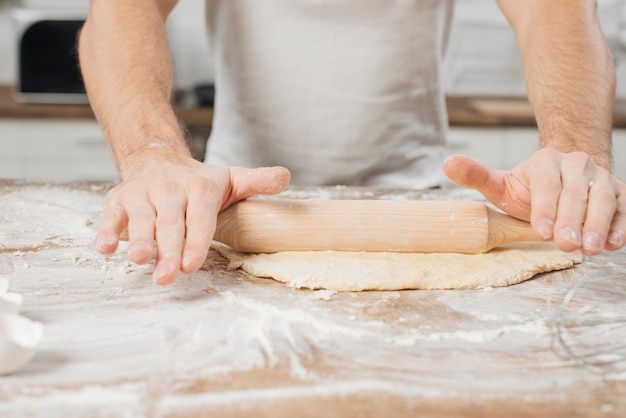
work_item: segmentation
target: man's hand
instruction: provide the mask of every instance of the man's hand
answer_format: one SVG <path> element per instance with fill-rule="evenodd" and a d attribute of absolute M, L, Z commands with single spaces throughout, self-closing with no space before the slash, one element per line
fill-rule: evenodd
<path fill-rule="evenodd" d="M 543 148 L 509 172 L 490 169 L 478 161 L 458 155 L 449 157 L 444 164 L 444 171 L 451 180 L 461 186 L 475 189 L 484 195 L 486 199 L 502 210 L 517 218 L 529 221 L 537 235 L 547 240 L 553 239 L 561 250 L 570 251 L 581 249 L 585 255 L 596 255 L 604 249 L 612 251 L 622 248 L 626 242 L 626 184 L 614 177 L 605 169 L 595 164 L 587 154 L 580 152 L 564 153 L 548 148 Z"/>
<path fill-rule="evenodd" d="M 168 284 L 174 281 L 179 271 L 190 273 L 199 269 L 204 261 L 215 231 L 217 214 L 233 203 L 256 194 L 275 194 L 281 192 L 288 185 L 290 176 L 288 170 L 281 167 L 250 169 L 231 167 L 211 167 L 190 158 L 183 162 L 153 162 L 127 178 L 107 194 L 104 212 L 95 241 L 96 249 L 104 254 L 110 254 L 117 249 L 120 234 L 127 226 L 129 236 L 128 259 L 141 265 L 152 261 L 156 244 L 156 261 L 153 278 L 157 284 Z"/>

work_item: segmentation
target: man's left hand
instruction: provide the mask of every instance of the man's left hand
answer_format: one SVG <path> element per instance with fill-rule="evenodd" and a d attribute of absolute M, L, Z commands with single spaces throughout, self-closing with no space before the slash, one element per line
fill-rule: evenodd
<path fill-rule="evenodd" d="M 551 148 L 543 148 L 532 154 L 530 158 L 509 171 L 494 170 L 475 160 L 459 155 L 450 156 L 444 163 L 444 171 L 451 180 L 461 186 L 475 189 L 494 205 L 514 217 L 531 222 L 532 227 L 536 234 L 546 240 L 553 239 L 562 251 L 573 251 L 580 248 L 585 255 L 595 255 L 603 250 L 614 251 L 626 245 L 626 184 L 595 163 L 590 156 L 582 152 L 563 153 Z"/>

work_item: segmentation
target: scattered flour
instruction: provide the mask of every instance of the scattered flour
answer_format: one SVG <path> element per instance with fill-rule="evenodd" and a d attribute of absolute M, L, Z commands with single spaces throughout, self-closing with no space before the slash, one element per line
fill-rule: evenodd
<path fill-rule="evenodd" d="M 186 410 L 218 411 L 225 407 L 267 401 L 383 393 L 415 399 L 467 399 L 477 403 L 493 399 L 544 400 L 566 396 L 568 388 L 582 384 L 587 390 L 602 389 L 608 376 L 591 373 L 555 353 L 550 323 L 553 307 L 549 302 L 564 288 L 569 288 L 578 278 L 606 272 L 601 281 L 608 287 L 623 281 L 624 252 L 600 256 L 595 266 L 582 265 L 571 272 L 559 272 L 512 288 L 462 292 L 365 292 L 361 294 L 304 291 L 227 270 L 217 254 L 208 254 L 211 259 L 199 273 L 181 276 L 173 286 L 155 287 L 150 276 L 154 265 L 136 265 L 126 262 L 124 242 L 113 256 L 105 257 L 96 252 L 92 245 L 102 208 L 104 189 L 73 190 L 65 187 L 39 186 L 4 191 L 0 216 L 0 277 L 10 280 L 10 290 L 23 294 L 23 314 L 44 324 L 46 331 L 39 352 L 23 372 L 3 378 L 0 388 L 0 416 L 30 416 L 45 409 L 51 417 L 110 416 L 131 417 L 175 415 Z M 349 188 L 339 188 L 324 195 L 354 193 Z M 625 374 L 612 373 L 612 382 L 626 382 Z M 625 330 L 614 330 L 613 337 L 626 339 Z M 617 267 L 605 267 L 611 260 Z"/>

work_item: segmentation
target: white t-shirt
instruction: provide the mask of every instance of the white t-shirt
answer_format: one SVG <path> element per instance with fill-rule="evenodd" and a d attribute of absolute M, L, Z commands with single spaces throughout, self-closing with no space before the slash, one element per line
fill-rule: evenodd
<path fill-rule="evenodd" d="M 442 81 L 442 63 L 451 23 L 453 0 L 207 0 L 207 22 L 216 76 L 216 99 L 213 130 L 208 144 L 206 163 L 250 167 L 282 165 L 291 170 L 293 185 L 359 185 L 414 188 L 425 188 L 440 185 L 443 178 L 441 164 L 445 156 L 447 117 Z"/>

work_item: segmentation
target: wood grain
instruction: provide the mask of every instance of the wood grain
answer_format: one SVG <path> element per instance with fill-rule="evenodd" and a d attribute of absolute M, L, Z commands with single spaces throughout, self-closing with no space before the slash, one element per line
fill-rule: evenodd
<path fill-rule="evenodd" d="M 323 251 L 327 250 L 346 251 L 393 252 L 418 253 L 455 253 L 476 254 L 486 252 L 499 245 L 524 241 L 538 241 L 529 224 L 493 210 L 481 202 L 362 200 L 248 200 L 239 202 L 220 213 L 215 239 L 241 252 L 269 253 L 283 251 Z"/>
<path fill-rule="evenodd" d="M 55 185 L 0 180 L 0 253 L 0 273 L 10 281 L 9 290 L 24 295 L 22 314 L 45 325 L 43 342 L 31 363 L 14 375 L 2 376 L 0 388 L 0 417 L 82 417 L 239 417 L 423 417 L 446 418 L 551 417 L 623 418 L 626 414 L 626 375 L 603 369 L 590 369 L 563 354 L 551 324 L 565 294 L 580 282 L 596 285 L 570 296 L 571 311 L 588 315 L 588 301 L 595 301 L 601 318 L 625 319 L 622 300 L 612 302 L 599 289 L 625 288 L 626 250 L 598 255 L 573 269 L 545 274 L 517 286 L 477 291 L 428 291 L 320 293 L 290 288 L 282 284 L 228 270 L 226 261 L 211 250 L 200 272 L 180 276 L 175 284 L 163 288 L 151 282 L 152 264 L 139 266 L 127 263 L 123 243 L 118 253 L 105 257 L 93 250 L 93 241 L 108 185 L 61 184 Z M 287 191 L 287 197 L 373 198 L 454 199 L 468 197 L 452 191 L 415 191 L 319 188 Z M 607 341 L 625 341 L 626 330 L 618 324 L 600 323 L 591 328 L 582 326 L 571 331 L 589 349 L 605 349 Z"/>

